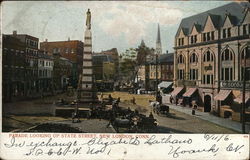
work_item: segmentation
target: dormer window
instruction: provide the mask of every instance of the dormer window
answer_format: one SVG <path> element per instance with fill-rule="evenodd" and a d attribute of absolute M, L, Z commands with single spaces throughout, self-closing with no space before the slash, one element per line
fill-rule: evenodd
<path fill-rule="evenodd" d="M 228 38 L 231 37 L 231 28 L 228 28 L 227 31 L 227 36 Z"/>
<path fill-rule="evenodd" d="M 223 38 L 226 38 L 226 29 L 223 29 Z"/>
<path fill-rule="evenodd" d="M 214 31 L 212 31 L 211 34 L 211 40 L 214 40 L 215 39 L 214 35 Z"/>
<path fill-rule="evenodd" d="M 207 41 L 210 41 L 210 32 L 208 32 L 207 35 Z"/>
<path fill-rule="evenodd" d="M 243 25 L 243 35 L 246 35 L 247 33 L 247 24 Z"/>

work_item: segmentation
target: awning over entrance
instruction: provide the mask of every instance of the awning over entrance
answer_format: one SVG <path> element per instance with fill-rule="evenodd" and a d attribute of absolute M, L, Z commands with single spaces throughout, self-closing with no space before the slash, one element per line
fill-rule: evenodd
<path fill-rule="evenodd" d="M 198 88 L 189 88 L 183 95 L 183 97 L 190 97 L 194 94 L 197 89 Z"/>
<path fill-rule="evenodd" d="M 174 82 L 170 82 L 164 81 L 159 84 L 158 85 L 159 88 L 166 88 L 170 87 L 173 83 Z"/>
<path fill-rule="evenodd" d="M 172 93 L 171 94 L 172 96 L 176 96 L 177 95 L 183 90 L 183 87 L 176 87 Z"/>
<path fill-rule="evenodd" d="M 243 95 L 241 91 L 240 95 L 235 98 L 234 101 L 240 103 L 241 105 L 242 101 L 242 97 Z M 249 99 L 250 101 L 250 92 L 246 92 L 245 95 L 245 102 L 246 104 Z"/>
<path fill-rule="evenodd" d="M 230 95 L 231 91 L 232 90 L 220 90 L 220 92 L 213 98 L 216 100 L 223 101 Z"/>

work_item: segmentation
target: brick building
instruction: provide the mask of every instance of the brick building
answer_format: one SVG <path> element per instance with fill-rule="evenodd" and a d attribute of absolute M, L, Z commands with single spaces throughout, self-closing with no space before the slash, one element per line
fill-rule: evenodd
<path fill-rule="evenodd" d="M 26 92 L 25 89 L 27 84 L 26 77 L 25 78 L 26 73 L 25 69 L 27 64 L 26 62 L 25 55 L 25 44 L 23 43 L 17 38 L 10 35 L 3 35 L 3 49 L 2 54 L 3 52 L 2 59 L 2 96 L 3 102 L 11 101 L 14 99 L 19 98 L 17 97 L 22 98 L 24 97 Z"/>
<path fill-rule="evenodd" d="M 77 86 L 79 75 L 80 74 L 82 70 L 83 54 L 83 42 L 78 40 L 70 40 L 70 39 L 67 41 L 59 41 L 49 42 L 46 40 L 45 42 L 41 42 L 40 44 L 40 48 L 45 51 L 50 55 L 56 54 L 60 53 L 61 56 L 71 61 L 73 64 L 74 71 L 72 72 L 76 75 L 73 75 L 72 80 L 72 86 L 77 87 Z"/>
<path fill-rule="evenodd" d="M 184 105 L 190 106 L 192 102 L 197 103 L 204 112 L 211 112 L 224 117 L 232 116 L 234 119 L 239 120 L 240 108 L 242 101 L 237 101 L 237 99 L 241 99 L 242 95 L 241 90 L 242 83 L 240 82 L 239 83 L 238 87 L 232 85 L 235 81 L 242 81 L 243 55 L 246 52 L 246 66 L 250 68 L 250 54 L 247 46 L 249 46 L 250 22 L 250 16 L 249 3 L 244 2 L 240 3 L 232 3 L 189 17 L 182 19 L 175 38 L 174 69 L 174 84 L 176 88 L 172 93 L 173 96 L 183 99 Z M 249 77 L 250 71 L 248 70 L 246 75 L 247 85 L 247 97 L 246 95 L 247 106 L 249 106 Z M 227 112 L 224 111 L 226 107 Z"/>
<path fill-rule="evenodd" d="M 11 100 L 11 93 L 15 92 L 15 95 L 20 95 L 15 98 L 16 99 L 21 99 L 25 97 L 27 98 L 38 97 L 38 62 L 38 56 L 37 58 L 38 51 L 38 47 L 39 39 L 35 37 L 25 34 L 17 34 L 17 31 L 13 31 L 13 34 L 9 35 L 7 35 L 7 34 L 3 36 L 3 45 L 4 43 L 3 49 L 7 58 L 5 63 L 7 63 L 11 65 L 12 69 L 8 68 L 2 70 L 7 74 L 13 74 L 13 75 L 9 77 L 11 81 L 16 81 L 16 80 L 21 78 L 22 80 L 21 84 L 12 86 L 7 89 L 6 93 L 8 98 L 6 99 Z M 17 67 L 19 66 L 14 67 L 16 63 L 20 63 L 21 67 L 21 69 L 19 73 Z"/>

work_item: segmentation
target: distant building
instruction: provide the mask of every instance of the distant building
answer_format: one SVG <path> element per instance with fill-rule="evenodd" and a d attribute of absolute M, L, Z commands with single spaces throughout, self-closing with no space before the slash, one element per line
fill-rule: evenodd
<path fill-rule="evenodd" d="M 94 54 L 92 58 L 93 58 L 93 71 L 97 86 L 98 89 L 105 89 L 103 88 L 113 89 L 113 86 L 116 78 L 115 74 L 116 74 L 115 68 L 115 64 L 111 56 L 103 54 Z"/>
<path fill-rule="evenodd" d="M 173 53 L 170 53 L 166 54 L 161 54 L 158 59 L 158 67 L 155 66 L 157 65 L 156 60 L 154 60 L 148 63 L 149 69 L 149 88 L 150 90 L 154 90 L 159 83 L 163 81 L 173 81 L 174 71 L 174 55 Z M 156 75 L 158 75 L 158 84 L 156 84 Z M 157 67 L 158 73 L 156 73 L 156 69 Z"/>
<path fill-rule="evenodd" d="M 70 40 L 70 39 L 67 41 L 60 41 L 48 42 L 48 40 L 44 40 L 46 41 L 40 43 L 40 48 L 45 51 L 50 55 L 56 54 L 60 53 L 60 57 L 61 56 L 69 60 L 74 64 L 73 69 L 74 69 L 73 73 L 77 74 L 73 76 L 72 83 L 71 85 L 75 87 L 77 87 L 78 80 L 79 76 L 79 74 L 81 74 L 83 62 L 83 42 L 78 40 Z"/>
<path fill-rule="evenodd" d="M 73 67 L 74 63 L 68 59 L 65 58 L 61 56 L 60 56 L 59 52 L 57 55 L 55 52 L 53 57 L 54 59 L 53 77 L 53 87 L 56 92 L 61 92 L 66 91 L 67 87 L 71 85 L 73 77 L 73 71 L 74 71 Z"/>
<path fill-rule="evenodd" d="M 38 79 L 39 93 L 41 93 L 41 95 L 51 95 L 53 92 L 53 74 L 54 60 L 53 56 L 48 55 L 45 51 L 39 50 L 38 53 Z"/>
<path fill-rule="evenodd" d="M 13 34 L 8 35 L 8 34 L 5 35 L 5 39 L 3 36 L 3 43 L 7 46 L 5 50 L 8 51 L 8 47 L 12 53 L 8 52 L 6 52 L 8 58 L 11 55 L 13 55 L 9 58 L 19 62 L 13 62 L 14 64 L 17 63 L 22 63 L 23 68 L 22 71 L 17 73 L 18 74 L 13 74 L 12 78 L 10 79 L 17 79 L 18 75 L 22 73 L 23 80 L 21 85 L 22 87 L 21 88 L 19 84 L 17 88 L 11 88 L 15 90 L 16 94 L 18 94 L 19 90 L 25 93 L 22 93 L 22 96 L 17 97 L 17 99 L 21 99 L 25 97 L 30 97 L 30 98 L 34 97 L 38 97 L 38 71 L 37 73 L 38 67 L 38 59 L 37 61 L 38 47 L 39 39 L 35 37 L 25 34 L 17 34 L 17 31 L 13 31 Z M 6 73 L 9 73 L 15 70 L 16 71 L 18 71 L 14 69 L 7 69 Z M 24 54 L 20 54 L 17 52 L 23 51 L 24 49 Z M 16 58 L 12 56 L 15 56 L 19 57 L 19 59 L 14 59 Z M 20 50 L 20 46 L 24 47 Z M 15 48 L 19 48 L 19 49 L 15 49 Z M 11 92 L 13 91 L 9 91 L 7 92 Z M 18 38 L 19 42 L 17 40 Z M 5 62 L 8 63 L 10 62 Z"/>
<path fill-rule="evenodd" d="M 236 120 L 239 120 L 240 111 L 242 100 L 242 71 L 244 59 L 244 55 L 246 52 L 246 66 L 250 68 L 249 38 L 250 32 L 250 4 L 247 2 L 236 3 L 234 2 L 205 12 L 182 19 L 175 37 L 174 72 L 174 84 L 176 88 L 173 92 L 172 96 L 181 98 L 186 106 L 192 105 L 193 103 L 197 103 L 201 110 L 214 113 L 223 117 L 231 117 Z M 250 70 L 247 70 L 246 78 L 247 84 L 246 102 L 248 109 L 250 105 L 249 103 Z M 236 81 L 238 85 L 233 85 Z M 185 93 L 181 91 L 186 91 Z"/>
<path fill-rule="evenodd" d="M 27 62 L 25 58 L 25 52 L 26 50 L 25 43 L 21 42 L 18 38 L 11 35 L 3 35 L 3 47 L 2 54 L 3 52 L 2 59 L 2 96 L 3 102 L 6 102 L 14 100 L 18 98 L 22 99 L 26 96 L 27 92 L 27 86 L 28 82 L 26 74 L 26 68 Z"/>

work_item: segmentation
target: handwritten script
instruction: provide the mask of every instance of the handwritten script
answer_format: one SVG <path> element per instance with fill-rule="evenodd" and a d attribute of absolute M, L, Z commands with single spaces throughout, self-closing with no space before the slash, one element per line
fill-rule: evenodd
<path fill-rule="evenodd" d="M 209 156 L 216 156 L 222 152 L 227 153 L 241 154 L 246 148 L 244 147 L 249 147 L 239 141 L 235 141 L 231 139 L 231 135 L 222 135 L 206 134 L 199 136 L 202 137 L 198 139 L 193 136 L 179 136 L 172 134 L 164 135 L 160 135 L 149 134 L 144 136 L 140 135 L 129 135 L 117 136 L 106 134 L 108 135 L 95 135 L 87 137 L 71 136 L 74 134 L 68 135 L 67 134 L 61 135 L 59 133 L 56 139 L 55 136 L 50 136 L 42 138 L 27 138 L 29 137 L 22 138 L 12 135 L 3 143 L 4 149 L 16 151 L 14 150 L 18 149 L 24 151 L 22 155 L 27 157 L 54 156 L 66 156 L 89 155 L 109 155 L 111 156 L 117 152 L 117 147 L 123 146 L 126 150 L 125 154 L 134 153 L 137 149 L 139 152 L 141 147 L 142 147 L 149 151 L 153 151 L 157 148 L 161 147 L 164 152 L 164 155 L 170 156 L 172 158 L 184 158 L 190 155 L 195 155 L 199 156 L 200 154 L 205 153 Z"/>

